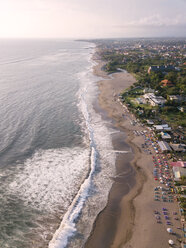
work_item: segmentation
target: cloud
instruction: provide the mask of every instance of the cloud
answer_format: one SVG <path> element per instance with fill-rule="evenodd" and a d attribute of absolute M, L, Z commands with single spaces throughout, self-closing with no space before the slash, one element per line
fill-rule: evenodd
<path fill-rule="evenodd" d="M 117 26 L 120 27 L 124 27 L 122 28 L 128 27 L 126 28 L 133 27 L 174 27 L 178 26 L 183 27 L 181 26 L 186 26 L 186 17 L 181 15 L 175 16 L 173 18 L 165 17 L 167 16 L 161 17 L 160 15 L 156 14 L 157 15 L 153 15 L 141 18 L 140 19 L 127 22 L 126 21 L 123 25 Z"/>

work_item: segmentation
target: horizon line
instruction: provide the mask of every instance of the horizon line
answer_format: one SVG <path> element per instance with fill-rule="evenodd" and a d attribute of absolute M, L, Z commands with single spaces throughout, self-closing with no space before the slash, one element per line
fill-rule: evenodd
<path fill-rule="evenodd" d="M 99 40 L 122 39 L 172 39 L 170 38 L 179 39 L 186 39 L 186 36 L 130 36 L 132 37 L 128 36 L 130 37 L 88 37 L 90 38 L 84 37 L 50 37 L 0 37 L 0 40 L 4 40 L 8 39 L 15 40 L 21 39 L 30 40 L 49 40 Z"/>

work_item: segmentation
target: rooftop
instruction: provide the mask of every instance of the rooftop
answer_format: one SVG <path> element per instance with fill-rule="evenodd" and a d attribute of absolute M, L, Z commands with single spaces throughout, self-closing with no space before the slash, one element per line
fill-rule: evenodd
<path fill-rule="evenodd" d="M 186 161 L 178 161 L 176 162 L 172 162 L 171 165 L 173 167 L 181 167 L 186 168 Z"/>
<path fill-rule="evenodd" d="M 171 151 L 171 149 L 167 142 L 163 141 L 158 141 L 158 144 L 161 150 L 164 151 Z"/>
<path fill-rule="evenodd" d="M 171 139 L 171 137 L 168 133 L 164 132 L 161 132 L 161 137 L 164 139 Z"/>

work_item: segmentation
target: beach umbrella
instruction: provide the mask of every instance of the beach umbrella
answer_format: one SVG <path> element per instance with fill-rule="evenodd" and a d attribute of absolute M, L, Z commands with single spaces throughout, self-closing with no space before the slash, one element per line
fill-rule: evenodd
<path fill-rule="evenodd" d="M 173 231 L 171 228 L 167 228 L 167 232 L 170 233 L 174 232 Z"/>
<path fill-rule="evenodd" d="M 174 244 L 173 240 L 169 240 L 168 242 L 170 245 L 174 245 Z"/>

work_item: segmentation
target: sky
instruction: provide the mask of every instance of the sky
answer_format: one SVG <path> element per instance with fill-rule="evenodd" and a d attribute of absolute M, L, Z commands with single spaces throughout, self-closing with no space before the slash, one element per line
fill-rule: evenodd
<path fill-rule="evenodd" d="M 0 0 L 0 38 L 97 38 L 154 37 L 186 37 L 186 0 Z"/>

